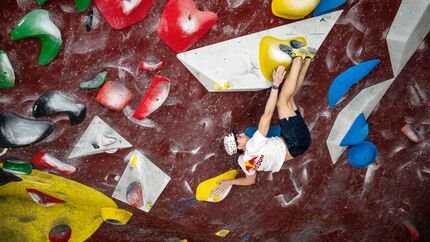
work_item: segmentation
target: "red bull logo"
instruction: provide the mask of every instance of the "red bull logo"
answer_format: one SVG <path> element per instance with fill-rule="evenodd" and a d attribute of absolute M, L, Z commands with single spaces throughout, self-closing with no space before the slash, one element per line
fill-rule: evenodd
<path fill-rule="evenodd" d="M 254 169 L 255 165 L 255 162 L 257 158 L 257 156 L 254 156 L 252 159 L 245 161 L 245 167 L 248 172 Z"/>

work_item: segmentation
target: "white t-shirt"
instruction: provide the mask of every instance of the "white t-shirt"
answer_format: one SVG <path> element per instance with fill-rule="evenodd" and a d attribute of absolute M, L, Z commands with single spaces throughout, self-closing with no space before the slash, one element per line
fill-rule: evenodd
<path fill-rule="evenodd" d="M 278 172 L 281 168 L 284 162 L 286 154 L 286 146 L 281 137 L 271 137 L 269 138 L 265 137 L 257 130 L 252 137 L 246 144 L 246 149 L 244 154 L 239 156 L 238 162 L 240 166 L 246 175 L 254 175 L 258 171 L 267 171 Z"/>

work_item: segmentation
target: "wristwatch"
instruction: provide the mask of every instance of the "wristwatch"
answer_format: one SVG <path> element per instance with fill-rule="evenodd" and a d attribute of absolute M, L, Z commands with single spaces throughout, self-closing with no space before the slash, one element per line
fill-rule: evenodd
<path fill-rule="evenodd" d="M 277 90 L 279 89 L 279 86 L 272 85 L 272 89 Z"/>

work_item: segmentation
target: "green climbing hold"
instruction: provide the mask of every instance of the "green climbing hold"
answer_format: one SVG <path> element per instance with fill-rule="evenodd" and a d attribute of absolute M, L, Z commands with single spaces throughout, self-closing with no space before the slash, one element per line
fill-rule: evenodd
<path fill-rule="evenodd" d="M 11 88 L 15 86 L 15 76 L 13 68 L 11 64 L 5 51 L 1 50 L 0 51 L 0 88 Z"/>
<path fill-rule="evenodd" d="M 4 160 L 3 167 L 4 171 L 5 171 L 16 174 L 22 174 L 27 175 L 31 174 L 32 170 L 32 166 L 31 163 L 15 159 Z"/>
<path fill-rule="evenodd" d="M 100 73 L 93 79 L 88 81 L 82 82 L 80 84 L 80 88 L 83 89 L 92 89 L 100 87 L 105 81 L 107 76 L 107 71 L 104 71 Z"/>
<path fill-rule="evenodd" d="M 78 12 L 82 12 L 87 9 L 90 5 L 92 1 L 93 0 L 74 0 L 75 5 L 76 9 Z M 47 0 L 36 0 L 36 3 L 40 5 L 41 5 L 47 2 Z"/>
<path fill-rule="evenodd" d="M 50 20 L 49 15 L 47 11 L 38 9 L 32 11 L 22 18 L 13 30 L 10 37 L 13 41 L 31 37 L 39 37 L 42 43 L 42 46 L 38 63 L 44 65 L 50 63 L 56 56 L 59 52 L 61 48 L 62 42 L 61 33 L 57 26 Z"/>

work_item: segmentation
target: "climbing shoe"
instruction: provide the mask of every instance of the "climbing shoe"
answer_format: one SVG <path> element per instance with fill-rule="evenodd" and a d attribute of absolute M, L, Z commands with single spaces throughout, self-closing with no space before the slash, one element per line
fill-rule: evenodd
<path fill-rule="evenodd" d="M 300 50 L 304 48 L 300 48 L 298 49 L 287 45 L 281 44 L 279 46 L 280 50 L 288 54 L 291 58 L 300 57 L 302 59 L 303 59 L 307 56 Z"/>

